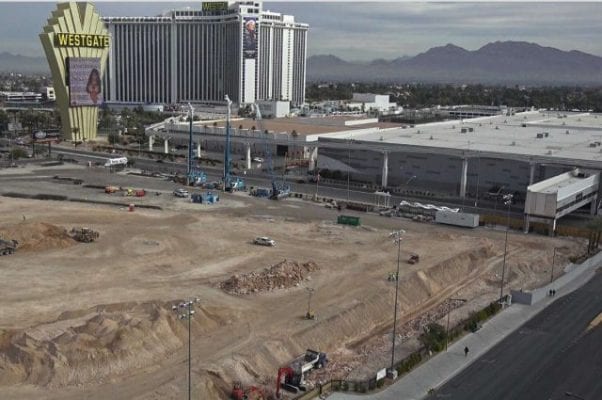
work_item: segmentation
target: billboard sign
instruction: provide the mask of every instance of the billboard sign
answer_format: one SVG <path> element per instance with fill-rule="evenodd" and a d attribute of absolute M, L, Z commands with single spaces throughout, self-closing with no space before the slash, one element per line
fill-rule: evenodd
<path fill-rule="evenodd" d="M 98 106 L 102 104 L 103 100 L 101 89 L 100 58 L 68 58 L 68 73 L 69 99 L 70 106 Z"/>
<path fill-rule="evenodd" d="M 257 47 L 258 27 L 259 29 L 257 18 L 255 17 L 243 17 L 243 54 L 244 58 L 257 58 Z"/>
<path fill-rule="evenodd" d="M 228 10 L 228 2 L 215 1 L 211 1 L 211 2 L 206 1 L 202 3 L 202 11 L 205 12 L 210 12 L 223 11 Z"/>

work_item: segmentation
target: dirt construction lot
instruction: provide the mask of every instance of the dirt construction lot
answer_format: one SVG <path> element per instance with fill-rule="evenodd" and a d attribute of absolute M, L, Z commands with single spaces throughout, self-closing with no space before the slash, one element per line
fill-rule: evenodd
<path fill-rule="evenodd" d="M 320 378 L 358 376 L 386 366 L 390 347 L 395 284 L 386 278 L 396 268 L 397 248 L 388 234 L 399 227 L 407 231 L 402 242 L 400 288 L 400 356 L 413 344 L 411 331 L 427 321 L 442 318 L 441 305 L 449 296 L 470 300 L 454 312 L 454 320 L 488 303 L 498 295 L 505 233 L 490 229 L 466 230 L 361 214 L 361 227 L 335 225 L 337 212 L 292 199 L 281 202 L 253 199 L 241 194 L 225 196 L 219 208 L 190 204 L 182 200 L 161 200 L 165 209 L 128 211 L 124 208 L 68 202 L 12 199 L 0 196 L 0 236 L 20 241 L 17 253 L 0 258 L 0 399 L 181 399 L 187 389 L 187 325 L 170 308 L 184 298 L 200 298 L 192 324 L 192 365 L 193 397 L 201 399 L 227 398 L 235 379 L 247 384 L 272 384 L 278 368 L 309 348 L 327 352 L 332 364 Z M 528 289 L 549 281 L 554 246 L 558 276 L 571 255 L 584 253 L 584 241 L 510 233 L 508 247 L 508 287 Z M 75 242 L 63 231 L 82 225 L 101 232 L 99 240 L 89 244 Z M 269 236 L 277 242 L 275 248 L 252 245 L 255 236 Z M 311 307 L 318 319 L 306 320 L 309 287 L 314 288 Z M 420 254 L 420 262 L 411 266 L 406 261 L 411 252 Z"/>

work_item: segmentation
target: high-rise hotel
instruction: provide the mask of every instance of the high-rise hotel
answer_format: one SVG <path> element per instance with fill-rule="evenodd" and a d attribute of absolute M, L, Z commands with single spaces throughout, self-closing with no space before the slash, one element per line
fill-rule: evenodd
<path fill-rule="evenodd" d="M 223 2 L 203 2 L 201 9 L 173 10 L 161 16 L 151 17 L 103 17 L 111 36 L 112 42 L 105 77 L 105 100 L 112 103 L 171 104 L 186 102 L 223 103 L 226 93 L 234 103 L 247 104 L 260 100 L 278 100 L 289 101 L 294 105 L 303 104 L 305 96 L 306 59 L 308 24 L 295 22 L 294 17 L 263 10 L 261 1 Z"/>

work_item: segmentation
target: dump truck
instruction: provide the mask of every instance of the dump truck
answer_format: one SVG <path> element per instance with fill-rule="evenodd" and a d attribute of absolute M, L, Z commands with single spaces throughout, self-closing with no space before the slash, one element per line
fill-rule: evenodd
<path fill-rule="evenodd" d="M 0 239 L 0 256 L 5 255 L 9 255 L 13 254 L 16 250 L 18 246 L 18 241 L 14 240 L 4 240 Z"/>

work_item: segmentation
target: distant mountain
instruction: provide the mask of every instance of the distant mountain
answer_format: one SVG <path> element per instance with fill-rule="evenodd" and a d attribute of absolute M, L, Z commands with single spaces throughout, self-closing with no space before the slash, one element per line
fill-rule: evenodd
<path fill-rule="evenodd" d="M 48 63 L 45 57 L 32 57 L 12 54 L 7 52 L 2 52 L 0 55 L 0 72 L 11 72 L 28 74 L 29 73 L 37 73 L 50 74 Z"/>
<path fill-rule="evenodd" d="M 308 81 L 381 81 L 445 83 L 521 84 L 526 85 L 602 85 L 602 57 L 596 56 L 578 51 L 565 51 L 532 43 L 508 41 L 490 43 L 475 51 L 470 51 L 451 44 L 432 48 L 414 57 L 403 57 L 389 61 L 380 59 L 369 63 L 350 63 L 333 56 L 316 56 L 308 58 L 307 77 Z M 336 59 L 336 65 L 325 61 Z"/>

